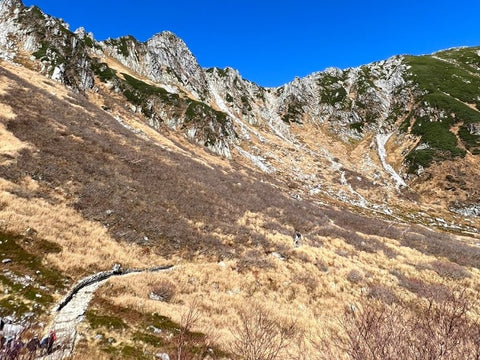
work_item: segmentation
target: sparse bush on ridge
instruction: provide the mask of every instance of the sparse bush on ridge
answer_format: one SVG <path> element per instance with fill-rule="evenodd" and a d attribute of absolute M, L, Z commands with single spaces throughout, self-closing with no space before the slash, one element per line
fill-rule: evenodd
<path fill-rule="evenodd" d="M 471 277 L 471 275 L 464 267 L 457 264 L 449 261 L 435 260 L 430 263 L 431 268 L 439 275 L 444 278 L 455 280 L 459 280 Z"/>
<path fill-rule="evenodd" d="M 389 287 L 379 284 L 377 284 L 372 286 L 371 285 L 368 295 L 369 298 L 378 300 L 386 304 L 390 305 L 399 301 L 396 295 L 393 290 Z"/>
<path fill-rule="evenodd" d="M 293 282 L 299 284 L 303 285 L 307 290 L 308 292 L 312 293 L 316 291 L 319 284 L 318 280 L 315 276 L 310 273 L 306 272 L 301 272 L 303 273 L 296 273 L 293 277 Z"/>
<path fill-rule="evenodd" d="M 148 295 L 152 298 L 160 301 L 169 302 L 172 300 L 175 295 L 177 290 L 175 284 L 168 280 L 164 279 L 165 280 L 161 280 L 155 284 L 151 287 L 150 295 Z"/>
<path fill-rule="evenodd" d="M 255 249 L 251 249 L 246 251 L 243 256 L 241 256 L 237 264 L 239 271 L 240 271 L 254 267 L 261 269 L 270 269 L 275 267 L 273 260 L 267 257 L 265 253 L 259 250 Z"/>
<path fill-rule="evenodd" d="M 399 285 L 404 288 L 415 294 L 419 297 L 424 298 L 431 299 L 438 302 L 442 302 L 452 296 L 451 290 L 448 286 L 441 284 L 433 284 L 426 282 L 421 279 L 414 277 L 408 277 L 397 271 L 392 271 L 392 274 L 397 277 L 399 281 Z"/>
<path fill-rule="evenodd" d="M 364 278 L 363 274 L 359 271 L 355 269 L 353 269 L 348 273 L 347 278 L 347 280 L 351 282 L 356 284 L 361 282 Z"/>
<path fill-rule="evenodd" d="M 299 331 L 294 321 L 286 319 L 282 319 L 275 316 L 268 310 L 259 304 L 254 304 L 247 307 L 238 309 L 239 321 L 237 324 L 232 324 L 231 330 L 234 340 L 231 346 L 231 352 L 241 359 L 248 360 L 274 360 L 280 358 L 291 344 L 294 342 L 299 334 Z"/>
<path fill-rule="evenodd" d="M 468 312 L 471 306 L 463 291 L 457 291 L 442 302 L 438 302 L 432 299 L 411 304 L 407 307 L 396 304 L 389 306 L 382 302 L 371 301 L 362 303 L 359 310 L 346 312 L 341 323 L 344 331 L 343 335 L 337 333 L 324 343 L 327 347 L 335 346 L 339 350 L 347 355 L 349 359 L 367 360 L 380 359 L 385 360 L 408 359 L 422 360 L 426 359 L 467 360 L 477 360 L 480 356 L 480 324 L 468 316 Z"/>

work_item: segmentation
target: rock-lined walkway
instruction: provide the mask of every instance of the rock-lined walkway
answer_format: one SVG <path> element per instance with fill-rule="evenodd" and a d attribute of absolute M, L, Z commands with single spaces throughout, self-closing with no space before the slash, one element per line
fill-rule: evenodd
<path fill-rule="evenodd" d="M 101 272 L 83 279 L 70 291 L 64 299 L 57 304 L 54 310 L 56 314 L 51 328 L 55 331 L 57 338 L 54 347 L 55 351 L 52 354 L 42 357 L 42 359 L 57 360 L 68 358 L 72 354 L 75 344 L 77 332 L 77 324 L 81 322 L 95 291 L 101 285 L 113 276 L 123 276 L 135 273 L 165 271 L 173 268 L 173 266 L 163 266 L 147 269 L 135 269 L 123 270 L 115 267 L 112 271 Z"/>

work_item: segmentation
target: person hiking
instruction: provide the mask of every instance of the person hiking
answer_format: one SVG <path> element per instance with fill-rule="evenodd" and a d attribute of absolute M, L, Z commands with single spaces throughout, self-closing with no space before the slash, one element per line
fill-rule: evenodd
<path fill-rule="evenodd" d="M 47 354 L 51 354 L 52 353 L 54 341 L 56 340 L 56 335 L 54 331 L 52 330 L 51 330 L 48 338 L 47 347 Z"/>
<path fill-rule="evenodd" d="M 40 346 L 40 342 L 37 335 L 35 335 L 31 340 L 30 339 L 26 345 L 27 350 L 28 348 L 29 354 L 29 355 L 28 359 L 34 359 L 36 354 L 37 348 L 41 347 Z"/>

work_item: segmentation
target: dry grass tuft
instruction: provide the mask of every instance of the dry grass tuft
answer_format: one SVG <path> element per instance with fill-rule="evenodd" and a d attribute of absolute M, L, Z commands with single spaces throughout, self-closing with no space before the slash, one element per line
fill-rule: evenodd
<path fill-rule="evenodd" d="M 153 285 L 150 292 L 149 297 L 152 299 L 166 302 L 170 302 L 174 297 L 177 290 L 175 284 L 168 280 L 164 279 Z"/>
<path fill-rule="evenodd" d="M 172 358 L 192 356 L 210 348 L 227 358 L 235 356 L 261 358 L 320 359 L 319 347 L 329 330 L 341 336 L 349 334 L 350 328 L 341 327 L 335 320 L 345 309 L 361 309 L 372 303 L 384 311 L 371 316 L 380 320 L 378 327 L 382 332 L 403 313 L 425 312 L 424 302 L 447 303 L 455 284 L 462 283 L 472 304 L 468 319 L 478 318 L 478 299 L 473 295 L 480 290 L 479 249 L 448 234 L 393 223 L 316 203 L 308 199 L 292 199 L 277 178 L 255 172 L 235 161 L 227 162 L 195 147 L 163 126 L 156 132 L 125 109 L 121 99 L 111 97 L 111 114 L 90 103 L 86 98 L 32 75 L 32 82 L 0 68 L 5 86 L 0 85 L 0 104 L 7 104 L 0 126 L 0 224 L 7 231 L 22 235 L 28 230 L 57 249 L 44 257 L 45 266 L 52 265 L 75 279 L 118 263 L 126 267 L 143 267 L 171 262 L 177 266 L 170 272 L 137 274 L 112 278 L 98 290 L 87 324 L 81 326 L 86 339 L 80 343 L 78 358 L 141 358 L 165 349 Z M 261 355 L 243 354 L 249 329 L 257 331 L 274 348 Z M 302 232 L 303 238 L 301 247 L 294 247 L 292 235 L 296 231 Z M 118 115 L 136 131 L 126 129 L 110 115 Z M 368 190 L 371 184 L 362 178 L 356 185 L 359 190 Z M 395 313 L 390 309 L 399 309 L 400 304 L 418 304 Z M 339 349 L 330 358 L 346 357 Z M 237 330 L 232 332 L 234 319 L 239 319 Z M 154 328 L 162 328 L 165 336 L 154 332 Z M 346 174 L 351 180 L 358 174 Z M 331 348 L 337 345 L 329 339 Z"/>

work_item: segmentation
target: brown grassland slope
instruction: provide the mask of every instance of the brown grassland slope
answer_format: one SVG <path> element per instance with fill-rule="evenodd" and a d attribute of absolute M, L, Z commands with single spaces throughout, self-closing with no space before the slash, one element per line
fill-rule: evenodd
<path fill-rule="evenodd" d="M 122 106 L 122 98 L 104 94 L 78 94 L 26 68 L 0 63 L 0 255 L 13 261 L 1 265 L 0 302 L 2 315 L 21 316 L 35 308 L 37 320 L 51 321 L 49 309 L 77 279 L 120 263 L 125 267 L 144 267 L 169 263 L 176 265 L 172 272 L 137 274 L 111 279 L 97 291 L 79 331 L 82 336 L 72 358 L 150 359 L 157 353 L 168 353 L 172 358 L 307 359 L 325 358 L 392 359 L 403 351 L 404 358 L 424 359 L 427 354 L 441 354 L 430 358 L 478 358 L 480 347 L 474 331 L 479 320 L 480 254 L 479 240 L 395 222 L 291 197 L 287 188 L 272 175 L 254 171 L 238 161 L 231 161 L 215 156 L 166 127 L 155 132 Z M 300 246 L 294 247 L 292 237 L 296 230 L 304 235 Z M 18 285 L 18 278 L 27 275 L 35 281 L 25 286 Z M 110 111 L 100 108 L 107 98 Z M 43 294 L 42 301 L 34 294 Z"/>

